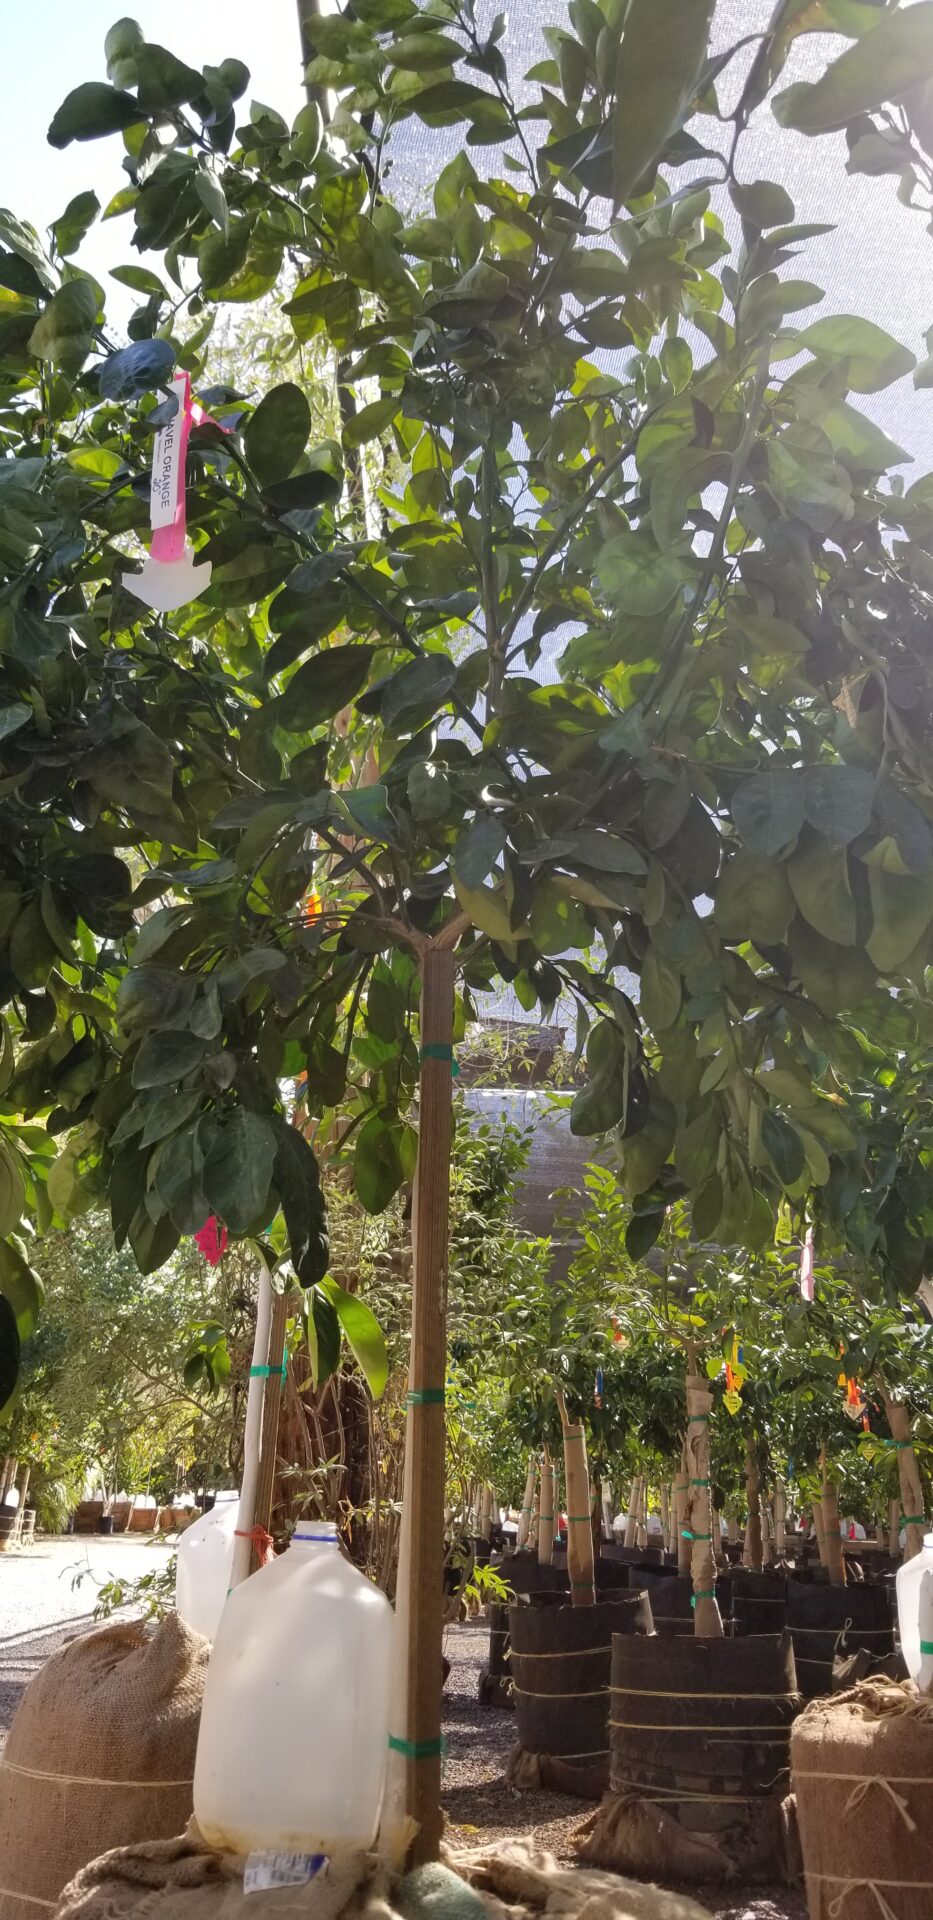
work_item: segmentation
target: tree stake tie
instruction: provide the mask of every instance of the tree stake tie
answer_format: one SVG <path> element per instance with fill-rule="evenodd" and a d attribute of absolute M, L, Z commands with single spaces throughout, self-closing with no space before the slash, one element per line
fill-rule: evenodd
<path fill-rule="evenodd" d="M 197 402 L 192 401 L 189 375 L 184 371 L 171 380 L 171 391 L 177 402 L 175 414 L 156 434 L 153 453 L 150 501 L 152 536 L 149 554 L 140 572 L 123 574 L 123 586 L 157 612 L 166 613 L 190 603 L 206 589 L 211 579 L 211 562 L 195 562 L 193 548 L 186 536 L 185 474 L 187 445 L 192 424 L 199 425 L 210 419 Z"/>
<path fill-rule="evenodd" d="M 409 1759 L 416 1761 L 445 1755 L 447 1748 L 446 1736 L 442 1735 L 422 1741 L 410 1741 L 391 1735 L 387 1738 L 390 1751 L 396 1752 Z"/>
<path fill-rule="evenodd" d="M 428 1060 L 438 1060 L 447 1062 L 450 1066 L 452 1076 L 457 1077 L 460 1071 L 459 1063 L 455 1060 L 452 1044 L 441 1042 L 431 1042 L 421 1046 L 419 1056 L 421 1062 Z"/>
<path fill-rule="evenodd" d="M 267 1565 L 274 1559 L 274 1545 L 273 1538 L 262 1525 L 258 1523 L 249 1529 L 234 1529 L 235 1537 L 249 1540 L 255 1547 L 261 1567 Z"/>

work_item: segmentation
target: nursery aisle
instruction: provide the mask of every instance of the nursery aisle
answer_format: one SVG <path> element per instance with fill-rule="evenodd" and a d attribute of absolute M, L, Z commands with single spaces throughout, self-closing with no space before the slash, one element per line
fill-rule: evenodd
<path fill-rule="evenodd" d="M 514 1713 L 478 1704 L 478 1677 L 488 1662 L 488 1629 L 480 1622 L 448 1627 L 443 1648 L 452 1667 L 445 1690 L 445 1726 L 448 1748 L 443 1774 L 442 1799 L 452 1840 L 470 1844 L 525 1836 L 567 1861 L 574 1859 L 573 1833 L 593 1810 L 593 1803 L 551 1792 L 520 1792 L 510 1786 L 504 1775 L 515 1734 Z M 743 1897 L 740 1889 L 704 1889 L 691 1886 L 681 1889 L 709 1909 L 715 1920 L 806 1920 L 806 1904 L 802 1894 L 786 1889 L 759 1890 Z"/>

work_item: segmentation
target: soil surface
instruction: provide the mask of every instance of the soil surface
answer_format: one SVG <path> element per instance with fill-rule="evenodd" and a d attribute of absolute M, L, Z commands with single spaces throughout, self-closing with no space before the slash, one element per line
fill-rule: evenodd
<path fill-rule="evenodd" d="M 547 1791 L 518 1791 L 506 1781 L 508 1759 L 515 1737 L 513 1711 L 479 1704 L 478 1680 L 488 1661 L 488 1631 L 481 1621 L 447 1629 L 444 1651 L 452 1666 L 445 1691 L 445 1725 L 449 1744 L 443 1772 L 443 1800 L 452 1839 L 478 1845 L 487 1840 L 527 1837 L 565 1861 L 575 1860 L 574 1833 L 593 1812 L 593 1802 Z M 785 1888 L 757 1889 L 743 1896 L 738 1889 L 718 1890 L 683 1886 L 675 1888 L 707 1907 L 716 1920 L 806 1920 L 806 1902 L 801 1892 Z"/>

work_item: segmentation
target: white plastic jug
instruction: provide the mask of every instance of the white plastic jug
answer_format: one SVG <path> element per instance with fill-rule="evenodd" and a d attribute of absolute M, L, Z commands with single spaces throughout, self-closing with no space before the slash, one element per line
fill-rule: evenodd
<path fill-rule="evenodd" d="M 921 1551 L 899 1567 L 896 1576 L 896 1591 L 899 1635 L 903 1654 L 911 1679 L 918 1680 L 924 1656 L 921 1649 L 921 1583 L 925 1574 L 933 1574 L 933 1532 L 924 1536 Z"/>
<path fill-rule="evenodd" d="M 332 1523 L 299 1522 L 288 1551 L 233 1590 L 226 1605 L 213 1649 L 203 1701 L 194 1778 L 194 1812 L 208 1844 L 244 1853 L 257 1849 L 334 1854 L 373 1845 L 378 1826 L 387 1765 L 394 1618 L 387 1598 L 342 1555 Z"/>
<path fill-rule="evenodd" d="M 239 1493 L 217 1493 L 214 1507 L 191 1524 L 179 1539 L 177 1553 L 176 1590 L 176 1609 L 182 1619 L 195 1631 L 211 1640 L 215 1638 L 229 1588 L 234 1548 L 234 1532 L 238 1523 Z"/>

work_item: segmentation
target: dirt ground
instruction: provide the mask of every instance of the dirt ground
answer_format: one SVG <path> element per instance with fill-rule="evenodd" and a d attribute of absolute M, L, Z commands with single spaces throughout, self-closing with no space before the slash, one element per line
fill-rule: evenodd
<path fill-rule="evenodd" d="M 443 1801 L 452 1838 L 478 1845 L 485 1840 L 530 1837 L 566 1861 L 574 1860 L 574 1832 L 592 1812 L 594 1803 L 551 1792 L 520 1792 L 509 1786 L 504 1774 L 515 1735 L 513 1712 L 479 1705 L 477 1681 L 488 1660 L 488 1633 L 481 1623 L 448 1628 L 444 1648 L 452 1667 L 445 1694 L 448 1749 L 443 1772 Z M 802 1894 L 786 1888 L 757 1890 L 744 1896 L 738 1889 L 719 1891 L 684 1886 L 676 1889 L 689 1894 L 719 1920 L 806 1920 L 806 1903 Z"/>

